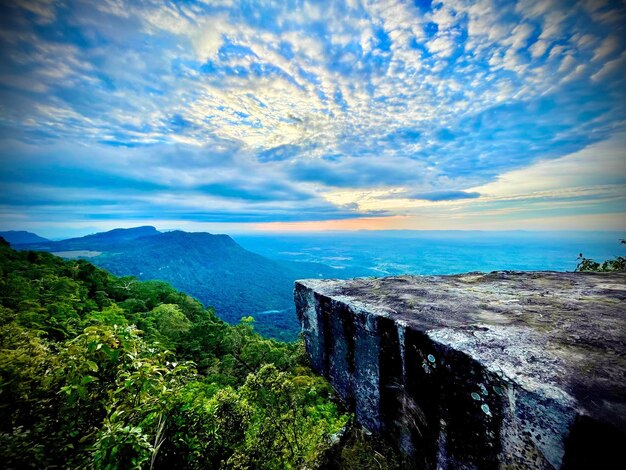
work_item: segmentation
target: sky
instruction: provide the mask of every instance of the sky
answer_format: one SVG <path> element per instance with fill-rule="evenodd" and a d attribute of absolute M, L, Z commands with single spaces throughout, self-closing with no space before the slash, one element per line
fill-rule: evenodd
<path fill-rule="evenodd" d="M 161 228 L 227 232 L 404 229 L 581 229 L 626 230 L 626 5 L 620 1 L 461 1 L 230 1 L 20 0 L 2 3 L 0 10 L 0 229 L 26 229 L 48 237 L 149 224 Z"/>

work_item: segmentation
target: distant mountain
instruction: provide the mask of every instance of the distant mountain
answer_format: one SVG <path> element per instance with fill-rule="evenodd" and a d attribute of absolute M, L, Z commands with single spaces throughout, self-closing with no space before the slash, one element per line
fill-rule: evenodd
<path fill-rule="evenodd" d="M 31 249 L 40 249 L 44 251 L 58 251 L 63 252 L 75 250 L 99 250 L 106 249 L 121 243 L 131 241 L 140 238 L 161 234 L 154 226 L 141 226 L 139 227 L 124 229 L 120 228 L 105 232 L 97 233 L 81 237 L 72 238 L 59 241 L 51 241 L 44 239 L 40 242 L 34 242 L 37 246 L 28 247 Z"/>
<path fill-rule="evenodd" d="M 274 261 L 244 249 L 228 236 L 178 231 L 161 233 L 152 227 L 141 227 L 134 229 L 119 230 L 66 240 L 23 246 L 19 249 L 35 249 L 52 252 L 67 257 L 88 256 L 91 262 L 119 276 L 131 275 L 143 280 L 156 279 L 165 281 L 197 298 L 205 304 L 215 307 L 217 314 L 226 321 L 236 322 L 243 316 L 253 316 L 257 321 L 257 329 L 262 333 L 283 339 L 294 339 L 299 329 L 293 306 L 293 288 L 295 279 L 327 277 L 337 277 L 337 270 L 322 264 Z"/>
<path fill-rule="evenodd" d="M 34 233 L 26 231 L 16 231 L 13 230 L 9 231 L 0 231 L 0 236 L 12 245 L 25 244 L 46 242 L 49 241 L 48 239 L 41 237 Z"/>
<path fill-rule="evenodd" d="M 104 232 L 98 233 L 77 238 L 65 240 L 65 242 L 75 241 L 79 240 L 84 243 L 104 242 L 105 243 L 127 241 L 149 236 L 156 235 L 162 233 L 152 226 L 142 226 L 127 229 L 119 228 Z"/>

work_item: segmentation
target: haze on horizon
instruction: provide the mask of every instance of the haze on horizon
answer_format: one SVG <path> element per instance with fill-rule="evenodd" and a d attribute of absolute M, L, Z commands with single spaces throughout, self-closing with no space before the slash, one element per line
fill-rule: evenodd
<path fill-rule="evenodd" d="M 621 1 L 358 1 L 141 1 L 22 0 L 3 3 L 0 12 L 0 230 L 30 230 L 48 237 L 139 225 L 224 232 L 410 229 L 578 229 L 623 230 L 626 226 L 626 8 Z"/>

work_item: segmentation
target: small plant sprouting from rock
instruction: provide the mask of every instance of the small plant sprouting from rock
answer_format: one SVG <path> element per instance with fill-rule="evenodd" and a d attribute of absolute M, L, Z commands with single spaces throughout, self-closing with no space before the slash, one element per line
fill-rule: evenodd
<path fill-rule="evenodd" d="M 622 256 L 619 256 L 612 260 L 607 260 L 601 263 L 600 263 L 590 258 L 585 258 L 581 252 L 578 257 L 578 262 L 575 271 L 580 272 L 626 272 L 626 257 Z M 626 239 L 620 239 L 620 245 L 626 245 Z"/>

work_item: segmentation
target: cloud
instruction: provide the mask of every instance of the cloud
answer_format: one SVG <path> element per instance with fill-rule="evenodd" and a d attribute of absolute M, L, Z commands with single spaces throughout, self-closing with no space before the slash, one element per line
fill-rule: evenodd
<path fill-rule="evenodd" d="M 613 193 L 626 197 L 626 135 L 622 133 L 601 143 L 591 145 L 581 150 L 554 160 L 543 160 L 525 168 L 504 173 L 500 175 L 492 182 L 472 188 L 469 190 L 479 192 L 486 198 L 528 198 L 578 194 L 576 193 L 592 191 L 596 194 Z"/>
<path fill-rule="evenodd" d="M 601 81 L 616 75 L 619 74 L 623 75 L 626 70 L 626 50 L 619 57 L 615 59 L 605 63 L 599 71 L 592 75 L 592 79 L 594 82 Z"/>
<path fill-rule="evenodd" d="M 550 42 L 540 39 L 539 39 L 529 49 L 532 56 L 535 59 L 543 57 L 550 46 Z"/>
<path fill-rule="evenodd" d="M 199 217 L 204 203 L 212 215 L 245 222 L 255 218 L 332 218 L 376 210 L 394 216 L 437 201 L 438 210 L 457 204 L 482 204 L 484 193 L 476 188 L 493 183 L 501 176 L 571 154 L 623 131 L 626 120 L 624 74 L 626 47 L 619 21 L 625 9 L 617 3 L 571 2 L 566 9 L 561 2 L 481 0 L 477 2 L 453 0 L 417 3 L 392 0 L 373 2 L 171 2 L 110 0 L 59 3 L 24 1 L 1 6 L 5 25 L 0 35 L 0 159 L 13 195 L 20 194 L 26 207 L 31 197 L 19 185 L 51 189 L 40 192 L 54 204 L 53 189 L 64 190 L 74 180 L 72 196 L 89 187 L 111 193 L 80 207 L 95 214 L 120 213 L 123 205 L 114 196 L 114 190 L 136 201 L 127 209 L 137 216 L 142 212 L 177 214 L 182 218 Z M 333 193 L 372 194 L 375 190 L 394 195 L 341 203 Z M 43 198 L 31 198 L 41 216 Z M 59 201 L 59 213 L 69 214 L 70 206 Z M 6 197 L 9 213 L 17 197 Z"/>
<path fill-rule="evenodd" d="M 367 156 L 332 159 L 303 159 L 293 162 L 288 168 L 290 179 L 301 181 L 318 183 L 328 187 L 367 187 L 372 188 L 397 185 L 410 182 L 419 183 L 435 175 L 423 163 L 407 158 L 387 158 Z"/>
<path fill-rule="evenodd" d="M 198 36 L 193 41 L 196 51 L 199 62 L 206 62 L 216 57 L 223 43 L 222 34 L 219 29 L 207 27 L 198 33 Z"/>
<path fill-rule="evenodd" d="M 409 194 L 405 196 L 413 199 L 430 201 L 434 202 L 443 201 L 459 200 L 464 199 L 474 199 L 480 197 L 480 193 L 476 192 L 456 191 L 436 191 L 428 193 L 421 193 Z"/>
<path fill-rule="evenodd" d="M 619 39 L 615 36 L 610 36 L 605 38 L 595 51 L 591 61 L 599 61 L 608 57 L 615 51 L 620 50 L 620 43 Z"/>
<path fill-rule="evenodd" d="M 455 39 L 452 35 L 443 34 L 438 36 L 428 43 L 428 48 L 431 53 L 436 54 L 442 57 L 450 57 L 454 52 L 457 46 Z"/>
<path fill-rule="evenodd" d="M 20 0 L 16 2 L 16 6 L 29 12 L 35 15 L 37 23 L 44 24 L 51 23 L 56 17 L 54 5 L 52 0 Z"/>

